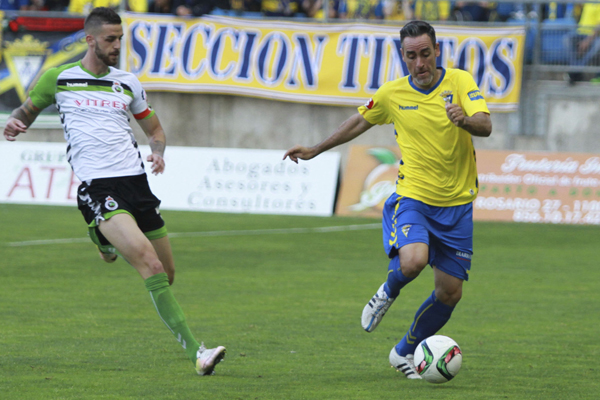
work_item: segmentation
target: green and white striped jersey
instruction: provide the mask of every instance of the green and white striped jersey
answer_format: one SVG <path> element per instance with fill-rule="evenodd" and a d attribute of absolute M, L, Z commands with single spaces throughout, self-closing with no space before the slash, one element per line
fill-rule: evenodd
<path fill-rule="evenodd" d="M 30 98 L 36 107 L 43 109 L 52 104 L 58 109 L 68 145 L 67 150 L 67 157 L 77 177 L 82 181 L 88 181 L 93 179 L 137 175 L 144 173 L 144 166 L 130 124 L 129 111 L 137 119 L 149 118 L 155 113 L 147 103 L 146 94 L 137 78 L 131 73 L 110 67 L 108 73 L 98 76 L 86 70 L 79 61 L 48 70 L 43 74 L 30 93 Z"/>

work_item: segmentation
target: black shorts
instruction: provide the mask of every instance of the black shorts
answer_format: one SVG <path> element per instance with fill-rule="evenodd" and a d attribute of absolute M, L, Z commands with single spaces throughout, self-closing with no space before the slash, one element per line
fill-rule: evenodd
<path fill-rule="evenodd" d="M 100 221 L 107 220 L 114 215 L 120 213 L 127 213 L 133 217 L 141 231 L 151 240 L 167 236 L 165 225 L 159 211 L 160 200 L 152 193 L 149 187 L 146 174 L 142 175 L 95 179 L 81 184 L 78 189 L 78 207 L 88 225 L 90 237 L 94 243 L 101 247 L 103 252 L 114 252 L 110 243 L 102 234 L 98 228 Z"/>

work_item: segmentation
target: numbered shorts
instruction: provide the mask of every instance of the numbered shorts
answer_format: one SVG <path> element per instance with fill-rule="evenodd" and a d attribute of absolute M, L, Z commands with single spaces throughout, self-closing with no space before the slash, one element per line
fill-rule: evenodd
<path fill-rule="evenodd" d="M 413 199 L 393 194 L 386 202 L 384 207 L 382 224 L 384 249 L 390 258 L 395 257 L 401 247 L 413 243 L 426 243 L 429 247 L 429 265 L 437 268 L 448 274 L 463 280 L 468 280 L 471 262 L 473 244 L 472 237 L 473 233 L 472 208 L 472 203 L 458 206 L 446 207 L 434 207 Z"/>
<path fill-rule="evenodd" d="M 159 212 L 160 201 L 151 191 L 149 187 L 146 174 L 141 175 L 111 178 L 104 178 L 83 182 L 78 189 L 78 207 L 88 224 L 90 239 L 105 253 L 115 252 L 114 248 L 99 230 L 98 226 L 100 221 L 107 220 L 118 213 L 126 213 L 132 216 L 140 229 L 150 240 L 158 239 L 167 236 L 167 231 L 163 220 Z"/>

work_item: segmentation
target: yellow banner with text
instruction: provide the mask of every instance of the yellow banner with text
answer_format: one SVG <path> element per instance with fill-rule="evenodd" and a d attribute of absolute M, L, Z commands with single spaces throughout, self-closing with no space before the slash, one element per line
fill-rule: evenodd
<path fill-rule="evenodd" d="M 184 19 L 171 16 L 126 14 L 127 38 L 125 49 L 125 69 L 134 73 L 147 90 L 154 90 L 232 94 L 295 102 L 335 105 L 361 105 L 385 82 L 406 76 L 410 73 L 402 59 L 398 26 L 390 26 L 361 23 L 347 24 L 329 24 L 243 19 L 211 16 L 195 19 Z M 515 111 L 518 106 L 522 77 L 525 34 L 523 27 L 484 28 L 437 26 L 436 31 L 441 53 L 437 65 L 446 68 L 451 67 L 467 70 L 473 75 L 492 111 Z"/>

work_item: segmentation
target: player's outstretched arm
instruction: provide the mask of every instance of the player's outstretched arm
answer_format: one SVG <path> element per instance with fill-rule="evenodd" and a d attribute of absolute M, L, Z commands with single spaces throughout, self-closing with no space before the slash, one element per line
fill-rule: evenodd
<path fill-rule="evenodd" d="M 137 121 L 145 133 L 149 140 L 149 144 L 152 151 L 152 154 L 147 157 L 147 161 L 152 163 L 151 169 L 153 174 L 157 175 L 164 172 L 165 166 L 164 157 L 164 153 L 166 145 L 166 138 L 164 131 L 156 114 L 155 114 L 148 118 Z"/>
<path fill-rule="evenodd" d="M 25 102 L 19 107 L 14 110 L 13 111 L 8 119 L 4 129 L 4 136 L 7 141 L 15 141 L 17 136 L 21 133 L 25 133 L 27 129 L 35 120 L 42 110 L 34 106 L 30 98 L 27 98 Z"/>
<path fill-rule="evenodd" d="M 485 137 L 489 137 L 492 131 L 492 125 L 490 115 L 484 112 L 480 112 L 476 113 L 470 117 L 467 117 L 464 113 L 462 109 L 458 104 L 449 103 L 445 105 L 448 118 L 457 126 L 464 129 L 474 136 Z"/>
<path fill-rule="evenodd" d="M 288 150 L 283 157 L 284 160 L 288 157 L 294 162 L 298 163 L 298 159 L 307 160 L 312 159 L 323 152 L 354 139 L 372 127 L 373 125 L 364 119 L 364 118 L 360 113 L 356 113 L 341 124 L 335 132 L 322 142 L 312 147 L 306 147 L 297 145 Z"/>

